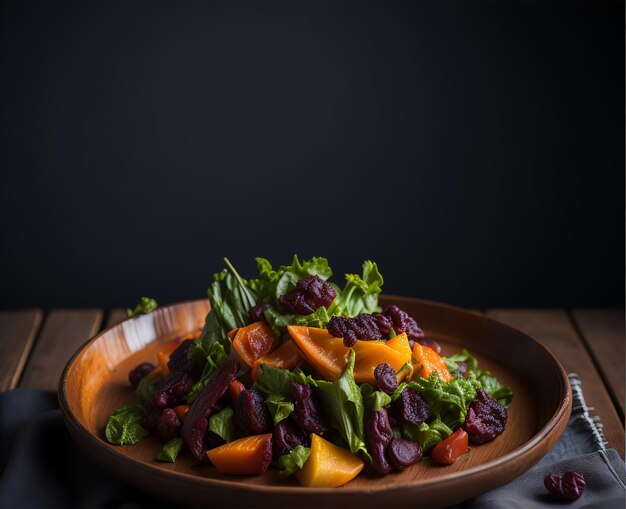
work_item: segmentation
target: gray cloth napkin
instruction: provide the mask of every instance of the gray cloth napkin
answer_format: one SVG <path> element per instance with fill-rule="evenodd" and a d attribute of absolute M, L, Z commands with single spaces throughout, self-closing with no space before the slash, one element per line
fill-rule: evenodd
<path fill-rule="evenodd" d="M 20 389 L 0 394 L 0 508 L 145 508 L 174 506 L 143 493 L 106 473 L 82 453 L 70 438 L 58 409 L 55 393 Z M 608 508 L 624 508 L 625 489 L 624 463 L 614 450 L 605 450 L 600 425 L 590 416 L 581 394 L 576 398 L 576 379 L 572 379 L 575 407 L 570 423 L 559 442 L 543 460 L 530 470 L 509 484 L 458 505 L 455 509 L 498 508 L 552 508 L 565 505 L 569 508 L 595 507 Z M 583 496 L 578 500 L 570 503 L 554 500 L 546 491 L 543 484 L 544 476 L 553 473 L 562 474 L 573 469 L 583 474 L 587 483 Z"/>

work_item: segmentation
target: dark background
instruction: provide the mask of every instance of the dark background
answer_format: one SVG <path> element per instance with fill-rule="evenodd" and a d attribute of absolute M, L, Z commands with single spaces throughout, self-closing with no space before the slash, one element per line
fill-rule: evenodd
<path fill-rule="evenodd" d="M 363 258 L 376 259 L 386 280 L 385 291 L 471 306 L 621 306 L 624 297 L 624 2 L 478 3 L 117 3 L 5 3 L 1 4 L 0 307 L 128 306 L 146 294 L 163 303 L 203 296 L 210 277 L 226 254 L 245 275 L 252 275 L 254 256 L 265 256 L 278 263 L 288 262 L 293 254 L 328 256 L 336 274 L 359 271 Z"/>

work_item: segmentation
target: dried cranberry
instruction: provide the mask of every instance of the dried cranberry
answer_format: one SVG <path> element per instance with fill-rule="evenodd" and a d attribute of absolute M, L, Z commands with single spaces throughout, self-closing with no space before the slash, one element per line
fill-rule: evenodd
<path fill-rule="evenodd" d="M 141 380 L 156 368 L 152 363 L 145 362 L 140 364 L 129 372 L 128 378 L 130 383 L 133 388 L 136 388 Z"/>
<path fill-rule="evenodd" d="M 244 436 L 265 433 L 272 429 L 272 420 L 268 410 L 264 402 L 263 396 L 255 390 L 248 389 L 241 392 L 234 406 L 234 410 L 235 424 L 239 435 Z"/>
<path fill-rule="evenodd" d="M 381 407 L 381 410 L 373 412 L 367 422 L 366 427 L 366 438 L 368 451 L 371 453 L 373 461 L 373 468 L 375 472 L 381 475 L 387 474 L 391 471 L 392 467 L 386 457 L 386 450 L 393 436 L 393 432 L 388 419 L 387 410 Z"/>
<path fill-rule="evenodd" d="M 249 323 L 254 323 L 260 321 L 265 321 L 265 314 L 264 316 L 265 311 L 271 307 L 271 303 L 262 303 L 252 307 L 248 312 L 249 318 Z"/>
<path fill-rule="evenodd" d="M 396 371 L 388 363 L 381 363 L 374 369 L 374 375 L 378 389 L 379 389 L 388 394 L 393 394 L 398 386 Z"/>
<path fill-rule="evenodd" d="M 157 435 L 164 440 L 168 440 L 177 435 L 181 427 L 181 422 L 174 410 L 170 408 L 166 408 L 161 414 L 157 427 Z"/>
<path fill-rule="evenodd" d="M 154 405 L 160 408 L 172 407 L 184 402 L 184 398 L 191 388 L 192 384 L 191 377 L 186 373 L 175 372 L 170 375 L 158 388 L 156 392 L 152 397 L 152 401 Z"/>
<path fill-rule="evenodd" d="M 417 443 L 412 441 L 399 438 L 392 438 L 387 449 L 387 456 L 393 465 L 397 470 L 401 471 L 421 460 L 423 453 L 421 446 Z"/>
<path fill-rule="evenodd" d="M 474 444 L 480 444 L 491 441 L 503 432 L 507 418 L 507 412 L 506 408 L 493 398 L 487 395 L 481 387 L 476 389 L 477 394 L 474 400 L 470 404 L 467 413 L 465 425 L 465 429 L 469 435 L 470 442 Z"/>
<path fill-rule="evenodd" d="M 182 435 L 190 449 L 194 457 L 199 461 L 204 458 L 206 451 L 205 437 L 208 425 L 208 418 L 212 411 L 215 404 L 228 389 L 230 383 L 234 380 L 239 369 L 238 363 L 231 360 L 226 360 L 220 367 L 194 401 L 191 406 L 182 427 Z"/>
<path fill-rule="evenodd" d="M 582 494 L 586 485 L 583 475 L 574 471 L 566 472 L 562 477 L 553 474 L 545 477 L 544 484 L 550 493 L 560 498 L 568 500 L 577 500 Z"/>
<path fill-rule="evenodd" d="M 189 339 L 181 343 L 171 354 L 167 365 L 171 373 L 190 373 L 197 367 L 196 363 L 187 357 L 189 349 L 196 342 Z"/>
<path fill-rule="evenodd" d="M 424 335 L 423 331 L 418 326 L 416 322 L 412 317 L 395 305 L 389 305 L 383 313 L 389 317 L 393 325 L 394 331 L 398 334 L 405 332 L 409 339 L 416 340 L 423 339 Z"/>
<path fill-rule="evenodd" d="M 441 347 L 436 341 L 427 339 L 418 339 L 417 342 L 422 345 L 430 348 L 440 355 L 441 352 Z"/>
<path fill-rule="evenodd" d="M 336 290 L 326 282 L 317 276 L 310 276 L 299 280 L 294 290 L 288 294 L 280 296 L 278 300 L 281 306 L 287 310 L 297 314 L 306 315 L 314 312 L 321 307 L 328 308 L 336 296 Z"/>
<path fill-rule="evenodd" d="M 313 399 L 312 389 L 309 385 L 301 384 L 294 382 L 290 383 L 292 397 L 294 401 L 294 410 L 291 416 L 300 429 L 307 433 L 315 433 L 319 435 L 323 434 L 328 428 L 323 419 L 319 408 Z"/>
<path fill-rule="evenodd" d="M 381 333 L 385 336 L 389 334 L 392 327 L 393 327 L 393 323 L 390 317 L 384 314 L 380 313 L 375 313 L 371 316 L 373 316 L 377 326 Z"/>
<path fill-rule="evenodd" d="M 328 325 L 328 330 L 331 335 L 335 337 L 342 337 L 344 346 L 351 347 L 359 340 L 369 341 L 370 340 L 379 340 L 383 337 L 374 317 L 368 314 L 361 314 L 354 318 L 341 317 L 337 316 L 331 318 Z"/>
<path fill-rule="evenodd" d="M 273 433 L 273 450 L 274 458 L 286 454 L 287 454 L 299 445 L 307 445 L 308 441 L 306 435 L 292 423 L 289 418 L 278 423 Z"/>
<path fill-rule="evenodd" d="M 420 394 L 414 390 L 409 388 L 405 388 L 393 404 L 399 419 L 405 423 L 418 425 L 423 422 L 428 418 L 429 412 L 429 408 L 428 404 Z"/>

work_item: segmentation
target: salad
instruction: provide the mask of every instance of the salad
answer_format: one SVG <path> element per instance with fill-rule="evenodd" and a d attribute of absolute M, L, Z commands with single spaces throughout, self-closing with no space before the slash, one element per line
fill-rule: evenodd
<path fill-rule="evenodd" d="M 158 354 L 157 363 L 143 362 L 128 374 L 137 402 L 114 411 L 105 427 L 106 440 L 115 445 L 135 444 L 152 433 L 164 441 L 156 460 L 174 462 L 184 448 L 199 462 L 211 462 L 222 474 L 261 475 L 270 467 L 279 469 L 281 477 L 294 476 L 303 486 L 332 487 L 343 485 L 363 471 L 376 476 L 404 470 L 421 461 L 447 466 L 467 455 L 470 447 L 496 439 L 504 430 L 513 393 L 479 365 L 467 350 L 443 358 L 439 344 L 426 336 L 412 316 L 393 304 L 382 310 L 377 302 L 384 281 L 375 262 L 364 261 L 361 274 L 346 274 L 342 288 L 331 280 L 332 272 L 325 257 L 301 261 L 295 255 L 291 264 L 274 268 L 266 258 L 256 258 L 258 277 L 244 280 L 226 258 L 226 268 L 215 274 L 208 291 L 212 307 L 202 330 L 173 341 Z M 156 301 L 144 298 L 128 316 L 156 309 Z"/>

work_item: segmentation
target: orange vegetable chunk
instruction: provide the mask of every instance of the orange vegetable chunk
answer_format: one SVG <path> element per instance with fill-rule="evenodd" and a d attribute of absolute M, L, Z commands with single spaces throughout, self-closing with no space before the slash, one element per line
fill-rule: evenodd
<path fill-rule="evenodd" d="M 386 342 L 386 346 L 396 351 L 402 355 L 407 360 L 404 362 L 408 362 L 411 360 L 412 352 L 407 336 L 405 332 L 404 332 L 390 339 Z"/>
<path fill-rule="evenodd" d="M 260 373 L 260 365 L 264 364 L 275 368 L 289 370 L 291 371 L 295 369 L 302 363 L 303 359 L 298 348 L 292 340 L 288 340 L 270 354 L 255 361 L 251 374 L 251 378 L 253 382 L 256 382 Z"/>
<path fill-rule="evenodd" d="M 438 354 L 432 349 L 416 342 L 413 349 L 413 356 L 417 361 L 414 365 L 417 375 L 427 379 L 431 374 L 431 373 L 436 371 L 444 382 L 448 382 L 453 379 L 445 363 L 445 359 Z"/>
<path fill-rule="evenodd" d="M 261 475 L 266 471 L 272 459 L 272 433 L 249 436 L 228 443 L 216 448 L 207 451 L 208 458 L 221 473 L 235 475 Z"/>
<path fill-rule="evenodd" d="M 170 376 L 170 371 L 167 365 L 171 354 L 180 344 L 180 340 L 175 340 L 166 344 L 163 348 L 157 355 L 161 370 L 161 373 L 166 377 Z"/>
<path fill-rule="evenodd" d="M 237 400 L 242 391 L 246 389 L 245 385 L 240 381 L 236 379 L 230 383 L 229 388 L 230 393 L 232 402 L 234 404 Z"/>
<path fill-rule="evenodd" d="M 348 450 L 333 444 L 327 441 L 316 434 L 311 434 L 311 454 L 301 470 L 294 475 L 303 486 L 312 487 L 337 487 L 347 483 L 359 474 L 364 467 L 364 463 L 359 457 Z"/>
<path fill-rule="evenodd" d="M 468 435 L 461 427 L 458 430 L 448 437 L 440 442 L 433 448 L 432 457 L 433 462 L 443 465 L 450 465 L 460 456 L 466 453 L 468 449 Z"/>
<path fill-rule="evenodd" d="M 180 405 L 173 408 L 174 411 L 182 423 L 183 422 L 184 422 L 186 418 L 189 411 L 190 407 L 189 405 Z"/>
<path fill-rule="evenodd" d="M 232 345 L 238 355 L 249 367 L 253 367 L 255 361 L 267 355 L 279 346 L 280 342 L 269 325 L 262 321 L 260 321 L 238 329 L 232 341 Z"/>
<path fill-rule="evenodd" d="M 357 341 L 353 348 L 355 352 L 355 357 L 354 378 L 357 383 L 367 383 L 375 385 L 375 381 L 374 372 L 377 366 L 382 363 L 387 363 L 397 372 L 403 365 L 411 359 L 410 353 L 410 349 L 402 353 L 391 347 L 386 343 L 378 341 Z M 404 336 L 408 347 L 408 339 Z"/>
<path fill-rule="evenodd" d="M 288 326 L 287 329 L 294 342 L 300 350 L 303 357 L 313 368 L 321 378 L 331 381 L 336 381 L 341 375 L 347 364 L 347 356 L 350 349 L 343 345 L 343 339 L 333 337 L 326 329 L 312 328 L 305 326 Z"/>

